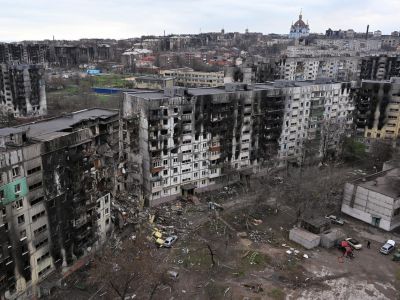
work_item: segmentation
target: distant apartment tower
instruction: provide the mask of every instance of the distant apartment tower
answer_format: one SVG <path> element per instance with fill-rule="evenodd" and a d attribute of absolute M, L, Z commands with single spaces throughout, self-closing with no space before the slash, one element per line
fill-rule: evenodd
<path fill-rule="evenodd" d="M 339 83 L 320 80 L 322 81 L 305 81 L 301 82 L 291 81 L 278 81 L 273 85 L 282 88 L 285 99 L 285 106 L 283 123 L 282 128 L 282 134 L 279 140 L 279 160 L 281 164 L 290 162 L 300 165 L 314 160 L 327 159 L 336 155 L 344 137 L 350 135 L 353 129 L 353 113 L 355 108 L 353 102 L 351 92 L 351 82 L 345 82 Z"/>
<path fill-rule="evenodd" d="M 378 56 L 371 56 L 362 58 L 361 67 L 360 78 L 367 80 L 390 80 L 391 77 L 400 77 L 400 55 L 391 56 L 385 55 Z"/>
<path fill-rule="evenodd" d="M 18 127 L 0 129 L 0 211 L 2 215 L 0 222 L 0 297 L 18 297 L 24 293 L 26 298 L 33 298 L 40 289 L 40 282 L 55 269 L 61 268 L 65 271 L 79 259 L 88 253 L 99 244 L 105 241 L 111 229 L 111 196 L 119 185 L 116 175 L 118 168 L 119 146 L 119 119 L 117 111 L 98 109 L 90 109 L 55 118 L 37 122 Z"/>
<path fill-rule="evenodd" d="M 400 136 L 400 77 L 395 77 L 390 80 L 364 80 L 361 82 L 361 86 L 355 97 L 356 113 L 356 122 L 358 136 L 364 139 L 368 146 L 374 140 L 379 139 L 394 143 Z"/>
<path fill-rule="evenodd" d="M 281 59 L 279 63 L 280 77 L 281 79 L 290 80 L 315 80 L 319 78 L 330 78 L 334 80 L 341 81 L 357 80 L 360 73 L 360 58 L 356 57 L 297 57 L 293 58 L 289 58 Z"/>
<path fill-rule="evenodd" d="M 47 108 L 45 88 L 44 77 L 44 69 L 39 65 L 26 65 L 0 64 L 0 111 L 3 113 L 10 113 L 17 117 L 23 117 L 42 116 L 47 113 Z"/>

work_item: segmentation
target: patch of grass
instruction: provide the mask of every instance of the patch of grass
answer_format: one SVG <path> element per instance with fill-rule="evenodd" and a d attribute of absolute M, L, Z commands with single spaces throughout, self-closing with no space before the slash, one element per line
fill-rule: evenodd
<path fill-rule="evenodd" d="M 269 295 L 272 299 L 279 300 L 284 300 L 285 298 L 285 293 L 279 288 L 274 288 L 268 292 L 268 297 Z"/>
<path fill-rule="evenodd" d="M 128 82 L 123 79 L 127 77 L 126 75 L 110 74 L 112 75 L 101 75 L 92 77 L 91 80 L 93 81 L 92 86 L 99 87 L 108 87 L 123 88 L 128 86 Z"/>

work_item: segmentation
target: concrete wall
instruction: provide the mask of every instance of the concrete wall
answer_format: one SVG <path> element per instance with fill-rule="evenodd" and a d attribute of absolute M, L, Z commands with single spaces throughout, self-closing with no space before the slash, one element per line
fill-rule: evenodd
<path fill-rule="evenodd" d="M 344 196 L 342 206 L 342 212 L 372 225 L 372 217 L 380 217 L 381 219 L 378 227 L 385 230 L 389 231 L 393 229 L 391 224 L 394 202 L 393 198 L 378 193 L 359 186 L 354 186 L 354 184 L 346 183 L 344 192 Z M 354 192 L 354 188 L 357 190 Z"/>
<path fill-rule="evenodd" d="M 294 228 L 290 230 L 289 235 L 289 239 L 301 245 L 305 248 L 307 249 L 311 249 L 316 247 L 319 246 L 321 238 L 319 236 L 300 228 Z"/>

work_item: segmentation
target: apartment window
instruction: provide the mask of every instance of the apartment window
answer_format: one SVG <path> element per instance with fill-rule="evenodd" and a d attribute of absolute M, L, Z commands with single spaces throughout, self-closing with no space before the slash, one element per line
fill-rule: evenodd
<path fill-rule="evenodd" d="M 27 170 L 27 174 L 30 175 L 35 173 L 41 171 L 41 166 L 40 166 Z"/>
<path fill-rule="evenodd" d="M 194 174 L 194 177 L 197 177 L 198 175 L 198 173 L 196 171 Z"/>
<path fill-rule="evenodd" d="M 176 163 L 178 162 L 178 158 L 173 158 L 173 162 Z"/>
<path fill-rule="evenodd" d="M 106 195 L 105 198 L 105 204 L 108 204 L 110 196 L 111 195 Z"/>
<path fill-rule="evenodd" d="M 12 206 L 14 209 L 19 209 L 23 207 L 23 200 L 21 199 L 16 201 L 15 201 Z"/>
<path fill-rule="evenodd" d="M 183 154 L 187 153 L 191 153 L 192 152 L 190 148 L 189 150 L 182 151 L 182 153 L 185 153 Z"/>
<path fill-rule="evenodd" d="M 178 180 L 178 178 L 176 177 L 175 178 L 174 176 L 173 181 L 175 184 Z"/>
<path fill-rule="evenodd" d="M 154 197 L 156 197 L 160 195 L 160 192 L 156 192 L 151 195 Z"/>
<path fill-rule="evenodd" d="M 32 216 L 32 222 L 35 222 L 40 218 L 45 215 L 45 210 L 42 211 Z"/>
<path fill-rule="evenodd" d="M 168 174 L 168 170 L 163 170 L 163 175 L 167 175 Z"/>
<path fill-rule="evenodd" d="M 163 160 L 163 164 L 166 165 L 168 164 L 168 160 Z"/>
<path fill-rule="evenodd" d="M 38 249 L 43 246 L 47 244 L 48 242 L 48 238 L 45 238 L 45 239 L 35 244 L 35 248 Z"/>
<path fill-rule="evenodd" d="M 174 168 L 173 171 L 175 173 L 179 172 L 178 171 L 178 168 Z"/>
<path fill-rule="evenodd" d="M 203 158 L 206 158 L 207 154 L 205 153 L 202 154 Z"/>
<path fill-rule="evenodd" d="M 16 184 L 14 187 L 14 190 L 16 194 L 20 193 L 21 191 L 21 185 L 20 184 Z"/>
<path fill-rule="evenodd" d="M 17 220 L 18 224 L 23 224 L 25 222 L 25 218 L 24 215 L 21 215 L 17 217 Z"/>
<path fill-rule="evenodd" d="M 26 230 L 25 229 L 21 231 L 20 232 L 20 239 L 22 239 L 26 237 L 27 235 L 26 234 Z"/>
<path fill-rule="evenodd" d="M 109 208 L 106 208 L 105 211 L 105 215 L 108 215 L 109 213 Z"/>
<path fill-rule="evenodd" d="M 204 160 L 202 163 L 202 166 L 206 166 L 207 164 L 206 160 L 205 162 Z"/>
<path fill-rule="evenodd" d="M 12 168 L 12 173 L 13 177 L 16 177 L 20 175 L 20 167 L 18 166 Z"/>
<path fill-rule="evenodd" d="M 50 256 L 49 252 L 46 252 L 46 253 L 41 256 L 42 257 L 37 258 L 37 262 L 38 264 L 42 261 L 49 257 Z"/>
<path fill-rule="evenodd" d="M 153 162 L 153 167 L 160 167 L 161 166 L 161 162 L 159 161 L 155 161 L 157 162 Z"/>
<path fill-rule="evenodd" d="M 202 171 L 202 174 L 203 176 L 206 175 L 206 171 Z"/>
<path fill-rule="evenodd" d="M 38 273 L 39 277 L 43 275 L 44 273 L 45 275 L 45 272 L 49 270 L 51 267 L 49 264 L 47 267 L 46 267 Z"/>
<path fill-rule="evenodd" d="M 46 223 L 45 225 L 41 226 L 35 230 L 34 230 L 33 234 L 34 232 L 34 236 L 36 236 L 45 231 L 46 231 L 47 227 Z"/>
<path fill-rule="evenodd" d="M 194 163 L 194 168 L 198 168 L 198 163 Z"/>
<path fill-rule="evenodd" d="M 38 182 L 38 183 L 33 184 L 29 186 L 29 189 L 30 191 L 38 188 L 42 186 L 42 182 Z"/>
<path fill-rule="evenodd" d="M 204 185 L 206 182 L 207 181 L 203 180 L 200 182 Z"/>

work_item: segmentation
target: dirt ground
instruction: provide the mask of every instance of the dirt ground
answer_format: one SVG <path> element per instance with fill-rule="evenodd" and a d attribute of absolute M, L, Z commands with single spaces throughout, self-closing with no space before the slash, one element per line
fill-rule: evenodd
<path fill-rule="evenodd" d="M 288 240 L 288 232 L 293 225 L 294 215 L 290 208 L 282 206 L 277 213 L 274 207 L 259 203 L 260 195 L 247 193 L 245 197 L 238 195 L 236 191 L 224 190 L 219 197 L 213 197 L 224 206 L 224 211 L 209 210 L 205 199 L 198 205 L 184 204 L 182 213 L 178 213 L 174 204 L 166 206 L 159 210 L 155 223 L 161 225 L 170 225 L 178 236 L 178 240 L 171 249 L 163 248 L 155 249 L 156 260 L 162 262 L 163 268 L 178 272 L 179 276 L 168 285 L 160 286 L 151 299 L 322 299 L 398 299 L 399 295 L 397 291 L 400 281 L 400 263 L 391 261 L 392 255 L 385 256 L 379 253 L 379 248 L 388 237 L 400 241 L 398 235 L 383 232 L 350 218 L 345 218 L 346 224 L 341 227 L 346 234 L 361 241 L 365 248 L 355 252 L 355 259 L 342 259 L 339 250 L 318 248 L 311 250 L 306 250 Z M 112 295 L 99 291 L 98 287 L 85 285 L 84 272 L 80 272 L 80 277 L 73 276 L 63 291 L 59 290 L 54 298 L 61 299 L 72 292 L 75 299 L 117 299 Z M 366 239 L 371 240 L 371 249 L 366 249 Z M 289 249 L 293 254 L 286 254 Z M 304 258 L 305 253 L 309 258 Z"/>

